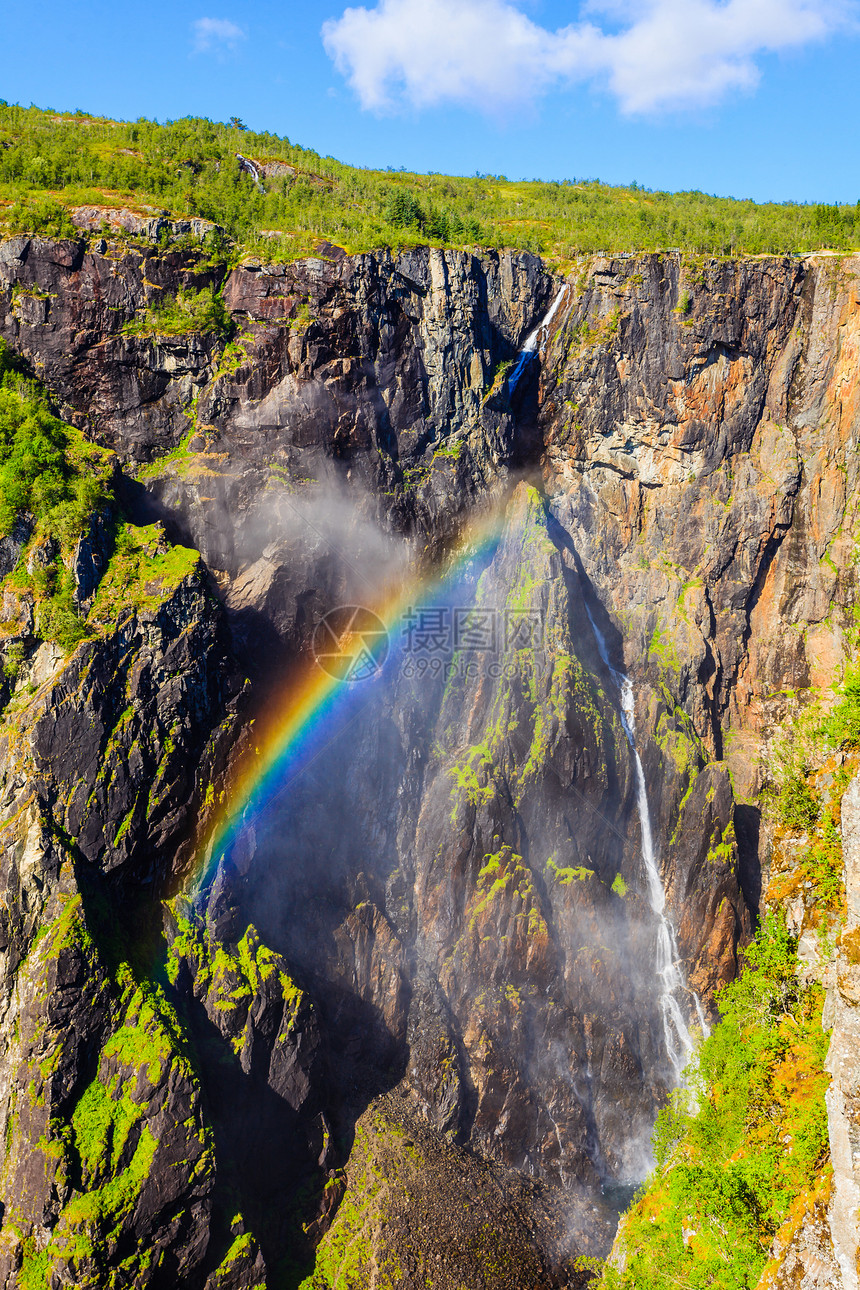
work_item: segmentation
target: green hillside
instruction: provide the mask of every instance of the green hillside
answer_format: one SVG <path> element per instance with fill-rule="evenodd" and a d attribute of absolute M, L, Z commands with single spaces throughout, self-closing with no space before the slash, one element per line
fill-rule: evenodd
<path fill-rule="evenodd" d="M 240 244 L 281 258 L 304 253 L 319 240 L 329 240 L 351 251 L 418 244 L 482 245 L 528 249 L 560 264 L 582 253 L 679 249 L 720 255 L 845 250 L 860 246 L 860 206 L 760 204 L 690 192 L 673 194 L 572 179 L 563 182 L 511 181 L 502 176 L 453 177 L 355 168 L 295 145 L 282 136 L 245 130 L 240 121 L 224 124 L 196 117 L 162 124 L 153 121 L 117 122 L 80 112 L 68 114 L 0 103 L 0 220 L 7 231 L 70 232 L 62 207 L 87 204 L 156 208 L 178 216 L 199 216 L 219 223 Z M 261 186 L 240 167 L 236 154 L 252 159 L 263 171 Z"/>

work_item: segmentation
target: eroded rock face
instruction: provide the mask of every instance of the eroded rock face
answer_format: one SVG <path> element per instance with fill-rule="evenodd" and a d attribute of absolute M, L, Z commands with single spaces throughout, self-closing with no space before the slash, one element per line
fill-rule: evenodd
<path fill-rule="evenodd" d="M 101 442 L 123 444 L 123 455 L 141 461 L 175 446 L 188 427 L 183 411 L 206 379 L 217 344 L 215 336 L 192 334 L 169 337 L 128 335 L 124 329 L 135 317 L 145 316 L 146 308 L 183 290 L 200 291 L 219 282 L 219 270 L 201 266 L 199 257 L 180 251 L 164 253 L 151 245 L 114 244 L 106 255 L 87 250 L 84 242 L 54 242 L 22 236 L 5 241 L 0 248 L 0 333 L 43 379 L 67 420 L 87 426 Z"/>
<path fill-rule="evenodd" d="M 497 1179 L 520 1177 L 502 1207 L 524 1208 L 506 1236 L 504 1285 L 530 1287 L 564 1266 L 546 1226 L 534 1245 L 528 1226 L 552 1188 L 572 1247 L 602 1252 L 614 1221 L 599 1192 L 642 1173 L 648 1129 L 670 1079 L 653 976 L 655 926 L 642 865 L 631 752 L 622 728 L 617 675 L 603 662 L 594 631 L 634 685 L 636 729 L 664 886 L 687 978 L 708 1011 L 752 925 L 741 885 L 756 903 L 755 755 L 798 687 L 831 683 L 851 628 L 857 445 L 857 266 L 777 260 L 698 264 L 667 256 L 592 263 L 572 278 L 543 352 L 511 397 L 502 365 L 545 310 L 557 287 L 535 257 L 431 251 L 349 257 L 333 248 L 285 267 L 247 262 L 227 275 L 192 252 L 14 239 L 0 247 L 1 334 L 36 367 L 63 408 L 119 453 L 128 505 L 200 550 L 220 590 L 224 613 L 197 590 L 66 660 L 44 657 L 45 686 L 10 726 L 9 944 L 21 963 L 6 1029 L 49 988 L 76 1017 L 63 1099 L 12 1111 L 11 1096 L 45 1054 L 25 1025 L 3 1069 L 15 1131 L 9 1165 L 34 1226 L 16 1237 L 3 1225 L 9 1285 L 21 1258 L 48 1254 L 97 1286 L 103 1268 L 152 1247 L 151 1283 L 240 1287 L 275 1281 L 286 1258 L 326 1278 L 357 1221 L 368 1236 L 354 1273 L 358 1285 L 396 1255 L 405 1287 L 443 1266 L 451 1284 L 497 1284 L 450 1260 L 433 1219 L 433 1177 L 468 1175 L 471 1151 Z M 403 581 L 442 559 L 470 512 L 505 514 L 502 540 L 466 567 L 444 604 L 534 618 L 542 637 L 511 642 L 501 674 L 482 666 L 418 678 L 395 661 L 363 708 L 358 697 L 277 803 L 214 865 L 195 899 L 171 906 L 157 955 L 178 1026 L 105 951 L 81 865 L 119 898 L 146 883 L 155 897 L 190 858 L 190 821 L 209 785 L 223 790 L 223 754 L 205 750 L 235 693 L 223 624 L 257 678 L 296 664 L 326 610 L 377 592 L 386 569 Z M 174 1180 L 162 1207 L 143 1188 L 93 1252 L 61 1243 L 81 1196 L 105 1192 L 107 1146 L 73 1117 L 94 1086 L 132 1098 L 127 1138 L 115 1127 L 111 1170 Z M 158 295 L 219 284 L 236 328 L 229 348 L 212 334 L 161 339 L 122 331 Z M 368 1159 L 398 1161 L 385 1203 L 355 1215 L 354 1195 Z M 399 1143 L 404 1118 L 367 1110 L 396 1087 L 433 1169 L 416 1170 Z M 50 1152 L 25 1169 L 22 1149 L 52 1121 L 72 1125 L 77 1156 Z M 144 1071 L 115 1038 L 141 1025 L 160 1054 Z M 406 1185 L 424 1188 L 420 1242 L 401 1230 Z M 68 945 L 54 929 L 32 948 L 38 923 L 56 927 L 66 906 L 76 909 Z M 355 1123 L 374 1130 L 349 1162 Z M 122 758 L 104 751 L 119 721 Z"/>
<path fill-rule="evenodd" d="M 140 925 L 152 924 L 152 891 L 182 869 L 182 850 L 209 776 L 235 737 L 235 701 L 241 687 L 215 605 L 200 575 L 190 575 L 148 607 L 126 615 L 122 625 L 79 647 L 70 659 L 44 645 L 4 716 L 2 739 L 3 861 L 4 912 L 1 981 L 5 1152 L 0 1280 L 11 1287 L 25 1274 L 78 1285 L 106 1285 L 107 1269 L 126 1265 L 138 1285 L 182 1279 L 198 1268 L 208 1247 L 214 1171 L 212 1131 L 202 1104 L 199 1078 L 164 992 L 129 946 L 140 945 Z M 30 698 L 33 677 L 42 682 Z"/>
<path fill-rule="evenodd" d="M 785 687 L 826 686 L 844 653 L 844 635 L 854 592 L 851 522 L 857 479 L 856 333 L 860 322 L 857 260 L 685 266 L 680 259 L 648 258 L 644 262 L 614 261 L 599 265 L 581 296 L 572 293 L 544 363 L 541 414 L 546 426 L 548 478 L 559 514 L 566 516 L 588 574 L 623 626 L 625 655 L 631 666 L 653 676 L 663 672 L 712 754 L 722 756 L 725 729 L 761 732 L 781 718 L 787 706 Z M 747 748 L 734 765 L 753 788 Z M 691 297 L 687 312 L 679 313 L 677 303 L 684 291 Z"/>

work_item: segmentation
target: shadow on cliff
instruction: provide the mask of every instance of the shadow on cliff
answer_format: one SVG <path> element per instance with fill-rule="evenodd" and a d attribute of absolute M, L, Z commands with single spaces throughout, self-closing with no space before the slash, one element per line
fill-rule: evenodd
<path fill-rule="evenodd" d="M 266 1266 L 268 1290 L 295 1290 L 314 1270 L 316 1245 L 336 1214 L 343 1192 L 342 1170 L 351 1156 L 357 1120 L 375 1098 L 394 1087 L 404 1075 L 405 1054 L 392 1070 L 360 1059 L 363 1042 L 379 1028 L 373 1009 L 343 992 L 339 1003 L 328 989 L 326 1000 L 316 999 L 325 1049 L 323 1081 L 314 1087 L 314 1105 L 296 1110 L 267 1083 L 268 1051 L 257 1051 L 247 1072 L 227 1039 L 208 1017 L 203 1004 L 192 996 L 190 979 L 177 981 L 177 996 L 197 1054 L 199 1075 L 215 1141 L 216 1174 L 210 1244 L 201 1281 L 219 1265 L 236 1235 L 230 1218 L 239 1211 L 259 1245 Z M 331 1045 L 333 1035 L 338 1039 L 336 1051 Z"/>
<path fill-rule="evenodd" d="M 760 851 L 761 810 L 754 805 L 737 803 L 734 810 L 735 831 L 738 851 L 738 878 L 744 898 L 756 924 L 759 918 L 763 880 Z"/>
<path fill-rule="evenodd" d="M 535 467 L 541 459 L 545 446 L 539 417 L 540 411 L 539 393 L 540 389 L 541 361 L 536 353 L 525 366 L 513 390 L 507 389 L 507 402 L 514 419 L 514 432 L 508 464 L 514 470 L 524 471 Z"/>
<path fill-rule="evenodd" d="M 606 610 L 587 574 L 571 537 L 547 506 L 546 511 L 547 530 L 557 548 L 568 555 L 573 565 L 573 570 L 566 561 L 564 567 L 564 576 L 570 599 L 573 603 L 581 595 L 594 622 L 604 641 L 613 667 L 620 672 L 624 672 L 623 639 Z"/>
<path fill-rule="evenodd" d="M 167 951 L 161 902 L 151 889 L 103 874 L 77 854 L 75 868 L 87 926 L 101 965 L 113 983 L 130 970 L 133 980 L 158 985 L 172 1005 L 200 1085 L 203 1109 L 213 1136 L 214 1179 L 209 1196 L 212 1207 L 206 1252 L 192 1275 L 182 1273 L 169 1249 L 152 1280 L 152 1290 L 170 1290 L 181 1281 L 190 1290 L 201 1290 L 239 1235 L 252 1233 L 265 1263 L 268 1290 L 295 1290 L 314 1269 L 314 1247 L 336 1213 L 343 1190 L 341 1170 L 352 1152 L 356 1121 L 375 1098 L 394 1087 L 403 1077 L 407 1051 L 392 1036 L 380 1037 L 384 1027 L 376 1010 L 345 990 L 328 986 L 320 998 L 311 990 L 322 1024 L 322 1079 L 314 1090 L 312 1105 L 295 1108 L 268 1083 L 270 1052 L 262 1035 L 256 1038 L 247 1072 L 229 1040 L 208 1017 L 203 1002 L 194 997 L 192 979 L 184 960 L 173 985 L 166 976 Z M 101 1049 L 97 1042 L 80 1068 L 75 1085 L 68 1090 L 66 1102 L 71 1109 L 97 1074 Z M 186 1219 L 187 1196 L 165 1207 L 166 1220 L 178 1230 Z M 83 1180 L 73 1175 L 70 1181 L 82 1191 Z"/>
<path fill-rule="evenodd" d="M 266 1266 L 268 1290 L 294 1290 L 314 1271 L 315 1245 L 335 1214 L 343 1189 L 340 1172 L 351 1154 L 357 1119 L 375 1097 L 394 1085 L 402 1075 L 402 1068 L 388 1079 L 363 1067 L 361 1083 L 348 1079 L 349 1071 L 342 1054 L 327 1053 L 325 1088 L 315 1088 L 315 1106 L 309 1110 L 295 1110 L 267 1083 L 268 1053 L 260 1050 L 246 1072 L 230 1043 L 207 1016 L 203 1003 L 194 998 L 186 968 L 176 983 L 176 995 L 198 1059 L 198 1071 L 215 1141 L 216 1175 L 209 1247 L 200 1283 L 217 1268 L 236 1236 L 230 1219 L 239 1211 L 258 1243 Z M 319 1131 L 320 1104 L 331 1132 L 330 1141 Z M 333 1032 L 323 1017 L 323 1035 Z"/>

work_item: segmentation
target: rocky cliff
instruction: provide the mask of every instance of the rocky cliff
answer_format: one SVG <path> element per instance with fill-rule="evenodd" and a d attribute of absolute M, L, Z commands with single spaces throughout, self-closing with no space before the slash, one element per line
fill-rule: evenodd
<path fill-rule="evenodd" d="M 606 1252 L 624 1190 L 643 1176 L 652 1119 L 674 1078 L 654 970 L 657 925 L 643 865 L 634 758 L 622 718 L 620 674 L 632 680 L 636 737 L 667 900 L 688 983 L 712 1018 L 716 985 L 732 977 L 761 895 L 760 753 L 805 690 L 828 693 L 853 644 L 859 267 L 853 260 L 715 262 L 667 256 L 588 261 L 571 275 L 540 352 L 511 390 L 511 361 L 561 287 L 534 256 L 431 251 L 349 257 L 333 246 L 292 265 L 226 264 L 187 237 L 169 246 L 98 235 L 73 243 L 17 238 L 0 245 L 0 334 L 39 378 L 68 422 L 117 454 L 116 507 L 164 550 L 142 596 L 92 598 L 104 571 L 116 587 L 121 556 L 106 527 L 100 568 L 77 598 L 88 639 L 68 650 L 40 637 L 27 593 L 7 601 L 7 656 L 17 663 L 4 715 L 3 1224 L 0 1236 L 5 1284 L 247 1287 L 576 1285 L 578 1255 Z M 378 604 L 387 585 L 412 581 L 438 629 L 422 668 L 399 647 L 381 678 L 356 696 L 260 816 L 198 876 L 199 839 L 233 783 L 232 759 L 308 653 L 317 623 L 338 604 Z M 492 659 L 443 633 L 459 611 L 499 628 Z M 170 306 L 204 293 L 220 305 L 200 327 L 164 325 Z M 475 514 L 494 519 L 492 544 L 470 537 Z M 698 1019 L 693 993 L 681 1001 L 687 1026 Z M 14 558 L 32 559 L 25 534 Z"/>

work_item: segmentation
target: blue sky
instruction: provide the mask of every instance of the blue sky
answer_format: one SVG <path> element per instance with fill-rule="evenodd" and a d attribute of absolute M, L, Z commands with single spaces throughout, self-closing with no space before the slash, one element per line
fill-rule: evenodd
<path fill-rule="evenodd" d="M 5 14 L 0 94 L 6 100 L 124 117 L 239 116 L 247 123 L 355 164 L 467 174 L 477 171 L 526 178 L 588 177 L 669 189 L 695 188 L 736 197 L 854 202 L 860 199 L 859 11 L 853 0 L 596 0 L 581 5 L 557 0 L 365 0 L 363 5 L 262 0 L 150 0 L 144 8 L 92 0 L 77 5 L 41 0 L 35 10 L 20 5 Z"/>

